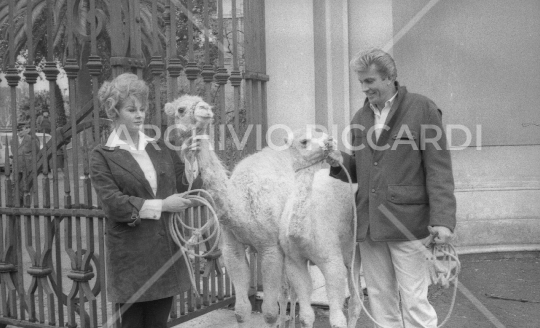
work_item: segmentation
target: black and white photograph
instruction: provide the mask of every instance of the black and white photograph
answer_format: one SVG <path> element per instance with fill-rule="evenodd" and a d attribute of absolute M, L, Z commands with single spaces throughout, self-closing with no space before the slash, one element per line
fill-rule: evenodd
<path fill-rule="evenodd" d="M 0 328 L 363 328 L 540 328 L 540 111 L 536 100 L 540 85 L 540 0 L 0 0 Z"/>

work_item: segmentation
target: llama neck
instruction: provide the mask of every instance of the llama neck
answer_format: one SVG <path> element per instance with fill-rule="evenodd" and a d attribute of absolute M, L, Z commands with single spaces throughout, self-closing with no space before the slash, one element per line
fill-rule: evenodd
<path fill-rule="evenodd" d="M 211 147 L 209 137 L 201 140 L 201 148 L 196 156 L 199 165 L 201 178 L 202 179 L 204 188 L 212 195 L 217 208 L 215 209 L 221 219 L 229 210 L 229 202 L 227 198 L 229 187 L 228 173 L 221 161 Z"/>
<path fill-rule="evenodd" d="M 291 200 L 292 202 L 289 226 L 289 231 L 288 236 L 300 244 L 308 242 L 311 232 L 311 226 L 310 222 L 307 222 L 309 211 L 311 207 L 310 202 L 313 190 L 313 185 L 315 173 L 320 167 L 320 165 L 314 165 L 314 166 L 297 171 L 295 175 L 295 186 Z"/>
<path fill-rule="evenodd" d="M 294 199 L 294 208 L 297 216 L 301 218 L 305 217 L 309 206 L 309 201 L 311 197 L 313 189 L 313 184 L 315 173 L 319 170 L 319 165 L 316 165 L 296 172 L 295 177 L 295 186 L 292 199 Z"/>

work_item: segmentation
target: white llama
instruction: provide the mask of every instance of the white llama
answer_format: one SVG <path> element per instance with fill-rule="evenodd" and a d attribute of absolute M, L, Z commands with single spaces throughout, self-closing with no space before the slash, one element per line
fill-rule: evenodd
<path fill-rule="evenodd" d="M 323 159 L 327 154 L 315 138 L 296 133 L 292 140 L 290 148 L 284 152 L 266 148 L 248 157 L 237 164 L 229 180 L 226 170 L 214 152 L 210 149 L 208 140 L 201 141 L 201 150 L 196 154 L 199 164 L 204 188 L 210 192 L 216 202 L 218 214 L 223 228 L 223 240 L 221 245 L 225 263 L 236 291 L 235 311 L 239 327 L 250 327 L 251 304 L 248 298 L 250 275 L 249 266 L 246 260 L 245 247 L 249 246 L 257 251 L 262 261 L 262 282 L 264 291 L 263 314 L 268 327 L 276 327 L 279 312 L 278 301 L 283 304 L 282 294 L 284 254 L 279 244 L 280 221 L 287 200 L 291 195 L 295 187 L 295 171 L 292 164 L 308 166 Z M 184 129 L 177 129 L 177 142 L 181 142 L 191 136 L 191 129 L 195 128 L 198 135 L 208 134 L 207 128 L 213 116 L 210 106 L 197 96 L 183 96 L 165 106 L 165 113 L 175 118 L 175 123 Z M 336 208 L 350 208 L 348 197 L 342 197 L 332 206 Z M 343 190 L 347 190 L 348 186 L 336 180 L 329 178 L 324 180 L 331 184 L 340 183 Z M 344 288 L 339 285 L 339 291 L 330 294 L 340 293 L 344 298 Z M 313 215 L 316 220 L 327 220 Z M 345 280 L 346 273 L 340 273 Z"/>
<path fill-rule="evenodd" d="M 352 252 L 355 245 L 353 234 L 353 205 L 351 197 L 350 187 L 346 184 L 329 176 L 329 170 L 315 166 L 297 170 L 295 180 L 295 187 L 291 198 L 287 201 L 280 223 L 280 244 L 285 254 L 285 269 L 290 283 L 297 295 L 300 306 L 300 321 L 303 327 L 312 327 L 314 319 L 314 314 L 310 305 L 312 288 L 308 267 L 308 261 L 317 266 L 325 277 L 327 297 L 329 302 L 331 327 L 355 327 L 361 310 L 360 299 L 354 288 L 360 288 L 359 281 L 360 257 L 357 251 L 354 263 L 354 280 L 350 280 L 351 274 Z M 348 325 L 342 309 L 346 296 L 347 282 L 351 297 L 348 306 Z"/>

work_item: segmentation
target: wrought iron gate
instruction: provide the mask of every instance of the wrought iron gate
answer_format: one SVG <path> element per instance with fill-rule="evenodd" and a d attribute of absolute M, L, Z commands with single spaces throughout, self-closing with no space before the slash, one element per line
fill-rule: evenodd
<path fill-rule="evenodd" d="M 105 274 L 104 215 L 99 206 L 89 178 L 89 151 L 106 138 L 109 125 L 98 105 L 97 91 L 108 71 L 112 77 L 127 71 L 135 72 L 152 86 L 150 122 L 164 130 L 169 123 L 163 113 L 163 104 L 184 93 L 199 94 L 216 107 L 214 142 L 220 156 L 230 167 L 247 154 L 264 145 L 266 127 L 266 83 L 264 37 L 264 0 L 0 0 L 0 52 L 4 53 L 3 73 L 10 90 L 9 108 L 2 109 L 11 114 L 11 126 L 4 136 L 2 151 L 6 160 L 0 183 L 0 328 L 8 324 L 23 327 L 77 327 L 119 326 L 112 318 L 116 306 L 107 300 Z M 175 325 L 234 302 L 234 293 L 230 280 L 215 257 L 194 263 L 202 294 L 200 299 L 193 298 L 190 291 L 176 295 L 169 326 Z M 39 150 L 32 148 L 31 158 L 20 157 L 17 127 L 21 120 L 28 120 L 31 135 L 42 135 L 37 124 L 40 109 L 35 104 L 37 87 L 48 83 L 48 101 L 52 131 Z M 68 86 L 69 121 L 63 125 L 59 120 L 61 104 L 64 100 L 58 90 L 64 71 Z M 18 109 L 21 102 L 17 89 L 27 85 L 29 109 L 26 118 Z M 204 224 L 206 208 L 200 207 L 189 211 L 188 219 L 195 225 Z M 248 133 L 247 144 L 238 143 Z M 26 62 L 17 64 L 23 56 Z M 256 273 L 253 281 L 256 289 Z"/>

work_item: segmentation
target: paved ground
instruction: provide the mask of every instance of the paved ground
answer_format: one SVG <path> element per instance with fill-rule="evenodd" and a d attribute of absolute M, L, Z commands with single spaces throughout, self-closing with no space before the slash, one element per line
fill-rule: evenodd
<path fill-rule="evenodd" d="M 528 253 L 477 255 L 462 256 L 461 260 L 463 268 L 460 276 L 460 287 L 456 298 L 456 302 L 452 316 L 445 326 L 451 328 L 486 328 L 490 327 L 525 328 L 540 328 L 540 252 Z M 232 328 L 236 326 L 233 310 L 223 309 L 206 315 L 187 323 L 176 326 L 175 328 Z M 430 288 L 430 299 L 437 311 L 441 321 L 446 315 L 451 304 L 452 289 Z M 316 307 L 317 318 L 314 327 L 318 328 L 329 327 L 326 308 Z M 254 313 L 252 327 L 264 327 L 261 313 Z M 366 316 L 362 314 L 357 327 L 373 327 Z M 370 300 L 366 300 L 367 306 Z"/>

